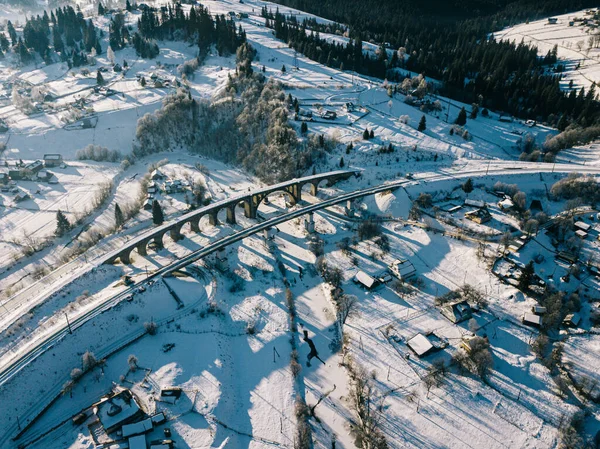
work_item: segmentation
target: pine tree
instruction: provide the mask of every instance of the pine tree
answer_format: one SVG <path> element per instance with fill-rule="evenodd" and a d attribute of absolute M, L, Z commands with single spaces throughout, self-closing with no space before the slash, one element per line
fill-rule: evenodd
<path fill-rule="evenodd" d="M 115 206 L 115 224 L 117 228 L 121 228 L 123 225 L 125 221 L 123 213 L 118 203 Z"/>
<path fill-rule="evenodd" d="M 369 140 L 370 135 L 369 132 L 368 128 L 365 128 L 364 132 L 363 133 L 363 139 L 365 140 Z"/>
<path fill-rule="evenodd" d="M 342 168 L 345 166 L 344 158 L 342 156 L 339 163 L 339 167 Z"/>
<path fill-rule="evenodd" d="M 132 11 L 132 7 L 131 4 L 129 0 L 126 0 L 126 9 L 129 13 L 130 12 Z"/>
<path fill-rule="evenodd" d="M 518 288 L 523 291 L 528 290 L 535 271 L 533 266 L 533 262 L 531 260 L 522 270 L 518 282 Z"/>
<path fill-rule="evenodd" d="M 142 76 L 141 80 L 140 81 L 141 86 L 144 87 L 146 86 L 146 82 L 145 77 Z"/>
<path fill-rule="evenodd" d="M 306 134 L 308 130 L 308 127 L 306 122 L 304 120 L 301 125 L 301 132 L 302 134 Z"/>
<path fill-rule="evenodd" d="M 286 68 L 284 64 L 281 69 L 282 74 L 283 73 L 286 73 Z"/>
<path fill-rule="evenodd" d="M 105 9 L 100 1 L 98 4 L 98 15 L 104 15 L 105 13 Z"/>
<path fill-rule="evenodd" d="M 97 81 L 97 85 L 103 85 L 104 83 L 104 79 L 99 69 L 97 72 L 96 81 Z"/>
<path fill-rule="evenodd" d="M 17 34 L 15 30 L 13 25 L 10 20 L 7 23 L 7 30 L 13 46 L 17 44 L 18 39 L 17 38 Z"/>
<path fill-rule="evenodd" d="M 160 204 L 157 200 L 154 200 L 152 206 L 152 214 L 153 222 L 154 224 L 159 225 L 163 223 L 164 221 L 164 216 L 162 208 Z"/>
<path fill-rule="evenodd" d="M 418 131 L 422 132 L 426 130 L 426 119 L 425 115 L 423 115 L 420 120 L 418 127 Z"/>
<path fill-rule="evenodd" d="M 374 137 L 374 133 L 373 129 L 371 129 L 369 135 L 369 139 L 373 139 L 375 136 Z"/>
<path fill-rule="evenodd" d="M 465 108 L 463 107 L 459 113 L 455 123 L 460 126 L 464 126 L 467 122 L 467 114 Z"/>
<path fill-rule="evenodd" d="M 56 216 L 57 225 L 56 229 L 55 234 L 60 237 L 62 236 L 71 229 L 71 225 L 70 223 L 64 214 L 61 210 L 58 210 Z"/>
<path fill-rule="evenodd" d="M 466 182 L 461 186 L 463 191 L 468 195 L 468 194 L 472 192 L 474 188 L 473 186 L 473 182 L 471 178 L 468 178 Z"/>

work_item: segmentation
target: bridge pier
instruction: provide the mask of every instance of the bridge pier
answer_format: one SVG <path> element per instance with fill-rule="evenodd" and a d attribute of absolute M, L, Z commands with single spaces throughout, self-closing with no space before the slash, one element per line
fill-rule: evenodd
<path fill-rule="evenodd" d="M 161 233 L 154 236 L 153 241 L 156 246 L 158 249 L 162 249 L 164 248 L 163 239 L 164 233 Z"/>
<path fill-rule="evenodd" d="M 313 234 L 315 231 L 314 212 L 310 212 L 306 221 L 305 222 L 305 227 L 306 231 L 310 234 Z"/>
<path fill-rule="evenodd" d="M 348 200 L 345 208 L 345 212 L 346 216 L 350 217 L 354 217 L 355 213 L 354 202 L 353 200 Z"/>
<path fill-rule="evenodd" d="M 123 264 L 130 264 L 131 262 L 131 256 L 130 258 L 131 253 L 131 249 L 127 249 L 120 253 L 119 256 L 120 259 Z"/>
<path fill-rule="evenodd" d="M 226 208 L 227 215 L 226 222 L 229 224 L 236 224 L 235 209 L 235 207 L 237 206 L 233 205 Z"/>
<path fill-rule="evenodd" d="M 181 226 L 183 225 L 179 226 L 175 225 L 172 229 L 171 227 L 170 231 L 169 231 L 171 239 L 176 242 L 177 241 L 183 239 L 183 235 L 181 233 Z"/>
<path fill-rule="evenodd" d="M 314 183 L 310 183 L 310 192 L 312 196 L 316 196 L 318 192 L 318 182 L 316 183 L 312 182 Z"/>
<path fill-rule="evenodd" d="M 139 254 L 142 256 L 147 256 L 147 247 L 148 241 L 142 241 L 137 247 L 138 254 Z"/>
<path fill-rule="evenodd" d="M 244 209 L 245 217 L 252 219 L 256 219 L 256 213 L 257 207 L 253 205 L 254 201 L 254 195 L 252 198 L 244 203 Z"/>
<path fill-rule="evenodd" d="M 209 219 L 209 223 L 213 226 L 217 226 L 219 225 L 219 221 L 217 215 L 218 212 L 213 212 L 208 214 Z"/>
<path fill-rule="evenodd" d="M 189 223 L 190 223 L 191 231 L 199 234 L 200 230 L 199 224 L 201 216 L 196 219 L 192 219 Z"/>

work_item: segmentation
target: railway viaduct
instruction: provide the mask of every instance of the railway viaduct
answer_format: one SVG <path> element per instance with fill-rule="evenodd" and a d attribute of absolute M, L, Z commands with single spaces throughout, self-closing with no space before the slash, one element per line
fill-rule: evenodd
<path fill-rule="evenodd" d="M 346 180 L 353 176 L 358 176 L 359 171 L 341 170 L 294 179 L 219 201 L 199 209 L 187 213 L 168 223 L 158 226 L 147 232 L 127 242 L 124 246 L 109 253 L 104 257 L 104 264 L 113 264 L 118 260 L 126 264 L 130 263 L 132 251 L 136 250 L 141 255 L 147 255 L 148 247 L 151 243 L 157 248 L 163 248 L 163 237 L 168 233 L 173 241 L 181 240 L 183 227 L 189 223 L 191 232 L 200 232 L 200 220 L 207 215 L 210 224 L 219 225 L 218 215 L 221 210 L 226 209 L 226 222 L 230 224 L 236 224 L 235 209 L 241 204 L 244 209 L 244 213 L 247 218 L 256 218 L 258 207 L 271 193 L 282 192 L 288 197 L 288 201 L 291 205 L 295 205 L 302 200 L 302 188 L 306 185 L 310 185 L 310 192 L 313 196 L 317 194 L 321 182 L 326 181 L 328 185 L 332 185 L 341 180 Z"/>

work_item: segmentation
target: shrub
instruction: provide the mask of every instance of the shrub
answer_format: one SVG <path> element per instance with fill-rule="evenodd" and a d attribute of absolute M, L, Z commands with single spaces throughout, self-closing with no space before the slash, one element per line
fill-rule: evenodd
<path fill-rule="evenodd" d="M 120 161 L 122 157 L 119 151 L 115 150 L 109 150 L 108 148 L 96 145 L 90 144 L 83 149 L 76 152 L 76 160 L 90 160 L 100 162 L 104 161 L 109 162 L 116 162 Z"/>
<path fill-rule="evenodd" d="M 144 328 L 146 332 L 150 335 L 154 335 L 157 333 L 158 325 L 153 321 L 149 322 L 145 322 L 144 324 Z"/>

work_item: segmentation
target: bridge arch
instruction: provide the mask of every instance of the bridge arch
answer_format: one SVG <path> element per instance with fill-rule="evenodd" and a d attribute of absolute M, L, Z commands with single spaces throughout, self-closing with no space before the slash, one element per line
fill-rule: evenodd
<path fill-rule="evenodd" d="M 250 202 L 245 202 L 245 215 L 249 218 L 256 218 L 257 210 L 261 203 L 268 199 L 271 194 L 282 193 L 287 197 L 288 201 L 292 206 L 297 204 L 301 200 L 301 196 L 299 193 L 298 184 L 291 184 L 293 185 L 273 189 L 268 191 L 260 192 L 253 194 Z"/>

